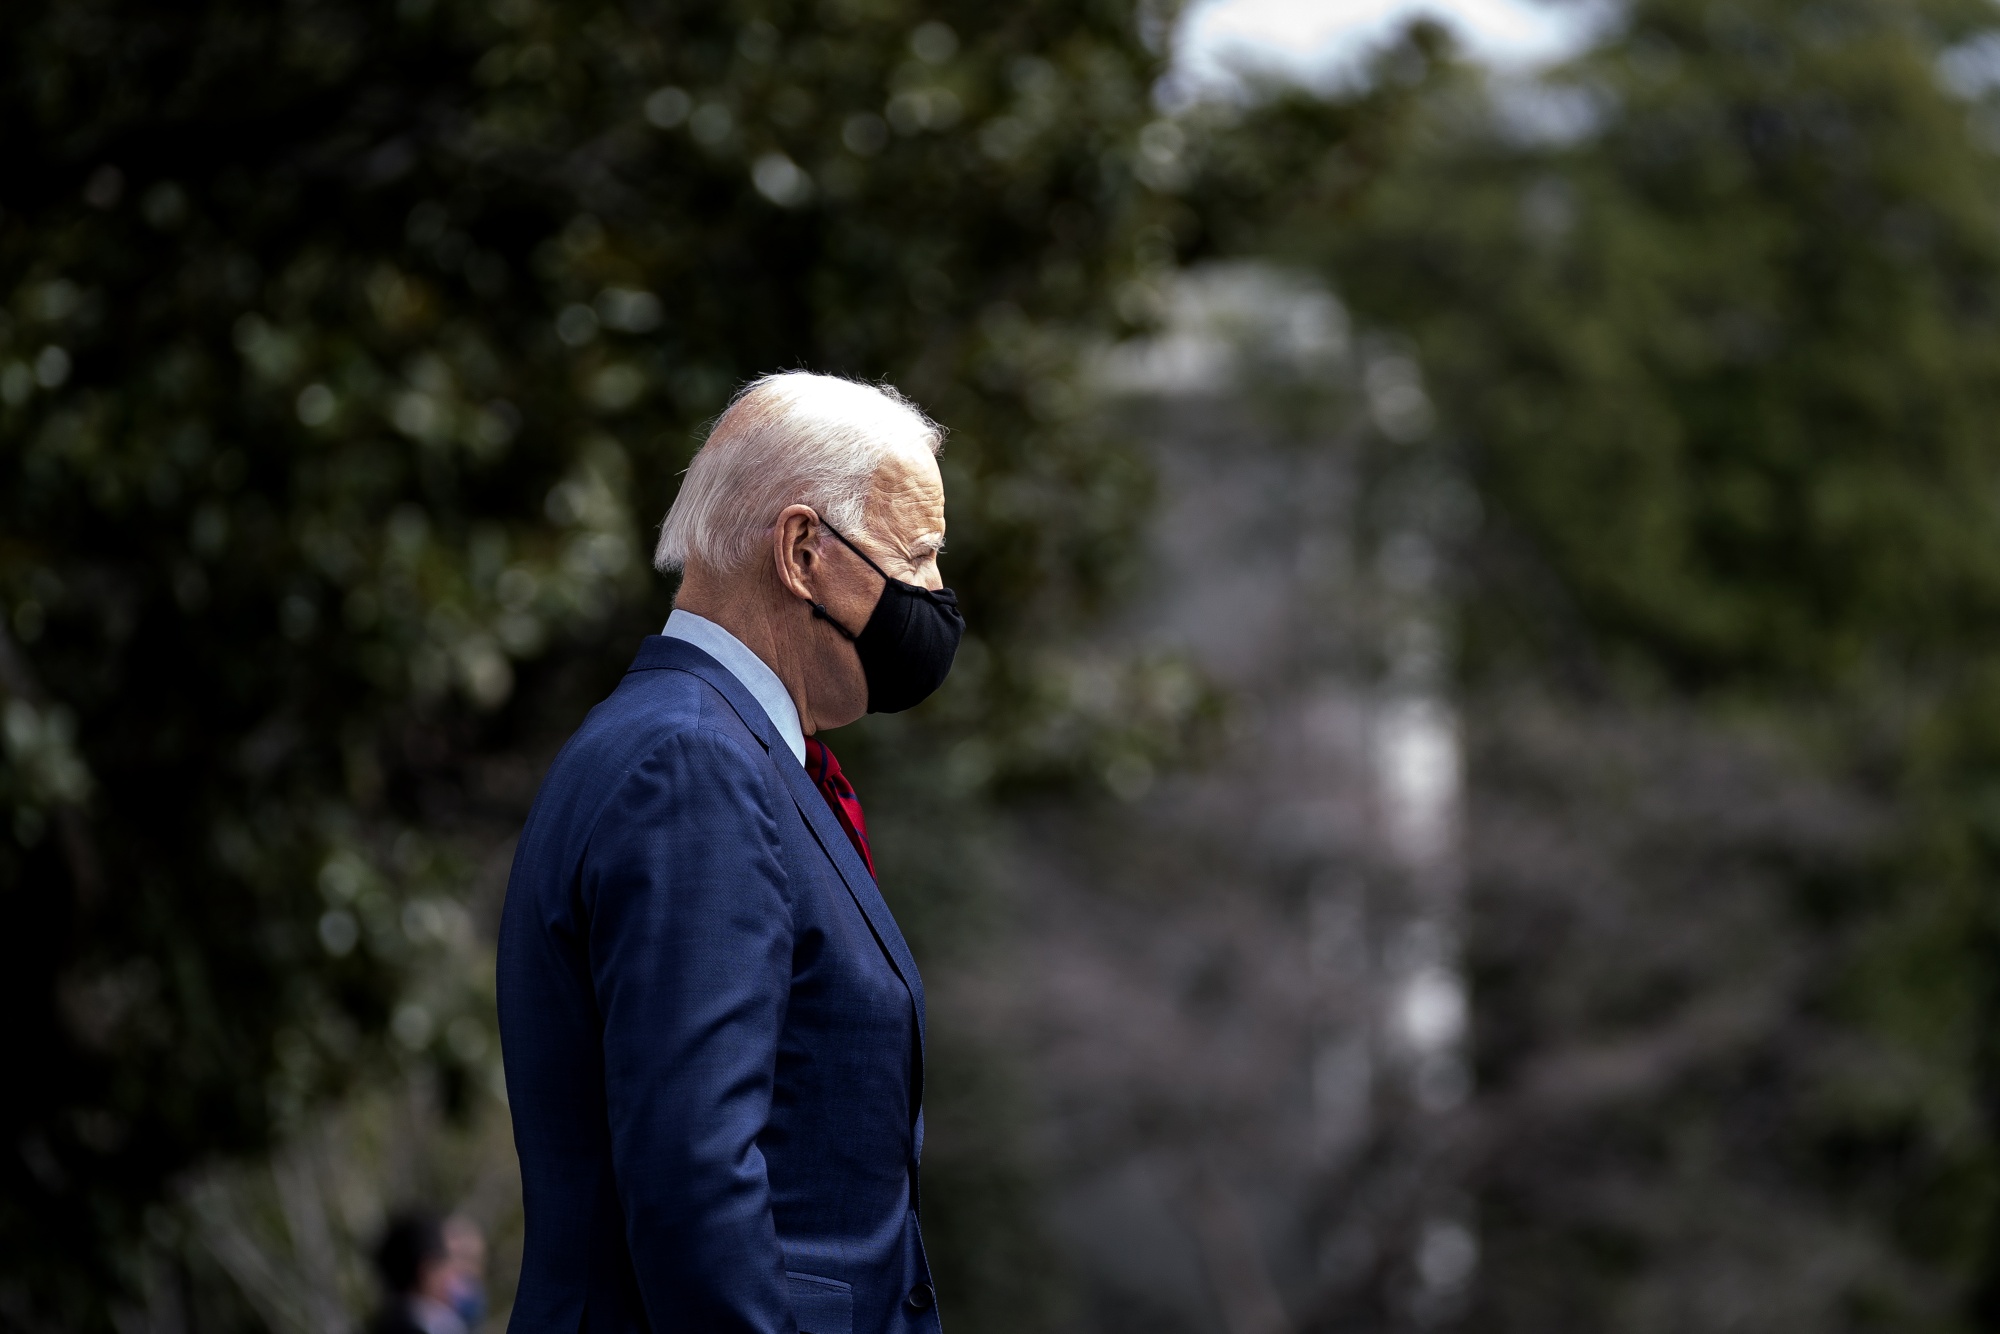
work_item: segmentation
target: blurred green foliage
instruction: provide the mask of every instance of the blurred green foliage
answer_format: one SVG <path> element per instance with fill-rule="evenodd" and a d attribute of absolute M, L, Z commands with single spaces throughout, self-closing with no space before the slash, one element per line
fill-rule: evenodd
<path fill-rule="evenodd" d="M 1077 349 L 1124 322 L 1112 294 L 1169 265 L 1193 215 L 1171 198 L 1172 157 L 1147 97 L 1159 60 L 1141 39 L 1160 22 L 1124 0 L 1040 0 L 1001 7 L 905 0 L 739 3 L 348 0 L 160 6 L 124 0 L 46 0 L 0 12 L 0 117 L 10 145 L 0 191 L 0 807 L 10 1065 L 0 1115 L 0 1296 L 9 1321 L 101 1325 L 122 1287 L 148 1211 L 191 1164 L 264 1146 L 346 1087 L 412 1062 L 435 1067 L 451 1104 L 479 1096 L 493 1057 L 473 883 L 492 882 L 541 760 L 667 611 L 667 588 L 646 573 L 647 538 L 705 421 L 748 376 L 789 365 L 893 380 L 950 427 L 951 575 L 975 625 L 951 689 L 931 708 L 859 738 L 859 772 L 891 776 L 890 739 L 949 759 L 906 782 L 957 798 L 1165 751 L 1200 700 L 1171 670 L 1064 662 L 1060 633 L 1111 588 L 1147 482 L 1134 457 L 1084 422 Z M 943 1230 L 981 1245 L 973 1215 Z"/>
<path fill-rule="evenodd" d="M 1981 643 L 2000 590 L 2000 549 L 1992 541 L 1993 400 L 2000 391 L 2000 232 L 1993 226 L 1996 168 L 1964 101 L 1939 85 L 1939 50 L 1991 21 L 1983 5 L 1638 5 L 1616 43 L 1540 87 L 1501 95 L 1496 119 L 1465 88 L 1439 97 L 1436 148 L 1413 156 L 1373 195 L 1367 223 L 1335 238 L 1345 293 L 1370 310 L 1405 312 L 1438 392 L 1463 422 L 1483 491 L 1527 532 L 1612 657 L 1676 687 L 1852 685 Z"/>
<path fill-rule="evenodd" d="M 1314 197 L 1254 222 L 1237 245 L 1317 264 L 1366 322 L 1405 334 L 1424 371 L 1408 440 L 1474 485 L 1485 517 L 1456 552 L 1462 659 L 1473 711 L 1523 682 L 1583 705 L 1693 703 L 1715 722 L 1778 729 L 1838 779 L 1898 813 L 1864 875 L 1829 883 L 1804 864 L 1776 867 L 1791 935 L 1776 956 L 1835 963 L 1795 1023 L 1884 1060 L 1745 1068 L 1612 1134 L 1670 1174 L 1683 1153 L 1716 1154 L 1723 1175 L 1778 1177 L 1817 1197 L 1821 1214 L 1891 1238 L 1916 1307 L 1856 1272 L 1844 1328 L 1986 1328 L 2000 1315 L 1994 1143 L 2000 1142 L 1995 886 L 2000 883 L 2000 616 L 2000 158 L 1995 151 L 1994 12 L 1954 0 L 1636 0 L 1597 49 L 1539 82 L 1498 80 L 1437 64 L 1424 75 L 1423 111 L 1345 225 L 1332 228 Z M 1619 1284 L 1689 1259 L 1589 1215 L 1524 1217 L 1505 1199 L 1487 1201 L 1508 1245 L 1490 1256 L 1482 1328 L 1650 1328 Z M 1487 989 L 1481 1084 L 1504 1090 L 1525 1052 L 1491 1040 L 1523 997 Z M 1549 957 L 1514 982 L 1531 989 L 1568 966 Z M 1553 1153 L 1535 1168 L 1554 1180 L 1587 1160 Z M 1255 115 L 1227 134 L 1247 154 L 1265 123 Z M 1286 124 L 1300 113 L 1279 101 L 1264 114 Z"/>

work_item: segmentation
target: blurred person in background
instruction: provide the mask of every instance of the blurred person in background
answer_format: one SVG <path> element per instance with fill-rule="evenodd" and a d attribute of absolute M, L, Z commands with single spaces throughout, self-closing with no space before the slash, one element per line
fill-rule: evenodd
<path fill-rule="evenodd" d="M 443 1227 L 444 1240 L 451 1265 L 451 1284 L 449 1302 L 468 1331 L 477 1331 L 483 1323 L 486 1310 L 485 1276 L 486 1248 L 484 1233 L 476 1223 L 462 1215 L 452 1215 L 445 1220 Z"/>
<path fill-rule="evenodd" d="M 877 888 L 860 800 L 818 734 L 873 712 L 900 712 L 931 694 L 949 671 L 964 624 L 937 568 L 945 531 L 940 428 L 892 389 L 794 372 L 758 379 L 735 398 L 695 457 L 663 527 L 655 564 L 683 576 L 671 618 L 553 762 L 519 842 L 500 931 L 498 997 L 507 1086 L 523 1176 L 526 1234 L 513 1326 L 518 1331 L 615 1331 L 839 1334 L 938 1329 L 931 1275 L 918 1230 L 916 1181 L 922 1145 L 923 990 L 911 953 Z"/>
<path fill-rule="evenodd" d="M 394 1215 L 387 1225 L 374 1257 L 383 1289 L 383 1305 L 372 1327 L 373 1334 L 471 1334 L 483 1317 L 484 1238 L 476 1225 L 458 1215 L 444 1221 L 425 1210 L 410 1210 Z"/>

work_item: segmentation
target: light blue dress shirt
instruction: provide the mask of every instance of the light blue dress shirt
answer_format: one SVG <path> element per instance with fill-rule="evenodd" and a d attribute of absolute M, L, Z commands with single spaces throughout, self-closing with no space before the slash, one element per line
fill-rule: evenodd
<path fill-rule="evenodd" d="M 805 760 L 805 740 L 798 711 L 786 687 L 774 671 L 730 632 L 708 619 L 676 608 L 661 633 L 688 643 L 708 654 L 733 675 L 757 700 L 802 767 Z"/>

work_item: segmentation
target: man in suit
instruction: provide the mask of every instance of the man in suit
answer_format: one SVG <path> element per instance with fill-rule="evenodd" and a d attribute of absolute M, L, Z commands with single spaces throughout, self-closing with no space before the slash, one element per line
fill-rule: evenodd
<path fill-rule="evenodd" d="M 917 1218 L 925 1002 L 914 960 L 876 886 L 861 804 L 819 735 L 869 712 L 907 709 L 943 681 L 964 625 L 937 568 L 945 531 L 939 428 L 892 390 L 797 372 L 760 379 L 736 397 L 696 456 L 663 527 L 656 564 L 683 574 L 672 617 L 557 757 L 538 795 L 516 854 L 499 940 L 498 995 L 507 1084 L 524 1183 L 526 1234 L 514 1332 L 877 1334 L 940 1328 Z"/>

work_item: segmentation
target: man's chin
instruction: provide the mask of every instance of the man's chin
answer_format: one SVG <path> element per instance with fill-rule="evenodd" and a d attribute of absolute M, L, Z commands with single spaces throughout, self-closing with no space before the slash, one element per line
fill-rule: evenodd
<path fill-rule="evenodd" d="M 834 712 L 829 716 L 822 716 L 817 721 L 817 732 L 824 732 L 838 729 L 857 721 L 866 714 L 865 702 L 849 711 L 843 710 Z"/>

